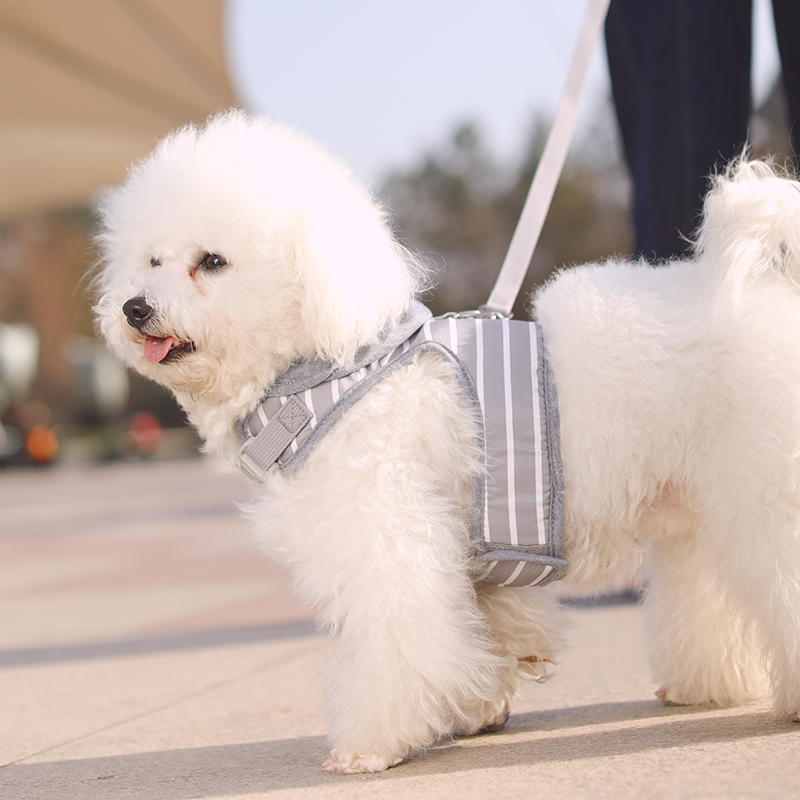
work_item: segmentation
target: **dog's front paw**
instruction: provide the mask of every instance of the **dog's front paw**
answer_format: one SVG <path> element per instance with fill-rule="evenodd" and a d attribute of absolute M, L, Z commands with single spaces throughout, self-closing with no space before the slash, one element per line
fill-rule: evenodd
<path fill-rule="evenodd" d="M 327 771 L 342 774 L 371 773 L 383 771 L 402 762 L 403 757 L 393 759 L 374 755 L 367 755 L 351 753 L 347 753 L 334 749 L 331 753 L 330 758 L 325 761 L 324 767 Z"/>
<path fill-rule="evenodd" d="M 489 715 L 484 717 L 483 721 L 479 721 L 457 727 L 452 731 L 452 735 L 456 737 L 468 737 L 499 732 L 505 728 L 510 716 L 510 707 L 508 703 L 505 703 L 498 712 L 494 707 L 489 707 Z"/>

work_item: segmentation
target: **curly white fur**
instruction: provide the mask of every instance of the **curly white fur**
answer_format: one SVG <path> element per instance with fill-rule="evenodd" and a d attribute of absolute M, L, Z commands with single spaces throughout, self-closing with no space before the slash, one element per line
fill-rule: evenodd
<path fill-rule="evenodd" d="M 800 711 L 800 310 L 797 275 L 800 252 L 800 186 L 762 164 L 741 161 L 714 182 L 694 260 L 655 269 L 643 263 L 610 262 L 561 271 L 534 299 L 559 395 L 565 480 L 565 554 L 576 586 L 597 586 L 624 565 L 636 567 L 650 541 L 654 574 L 646 603 L 651 656 L 665 703 L 739 703 L 763 690 L 763 663 L 769 665 L 776 710 L 792 716 Z M 473 450 L 474 422 L 449 365 L 428 353 L 387 379 L 349 411 L 295 475 L 269 474 L 248 510 L 259 541 L 293 571 L 296 589 L 340 639 L 328 676 L 332 752 L 326 768 L 339 772 L 382 771 L 443 735 L 472 733 L 505 717 L 521 672 L 542 679 L 563 642 L 561 610 L 546 590 L 498 589 L 474 583 L 469 525 L 472 478 L 481 466 Z M 212 452 L 233 461 L 239 447 L 234 422 L 253 409 L 276 376 L 298 358 L 323 357 L 342 362 L 400 316 L 428 279 L 425 268 L 393 240 L 385 212 L 342 166 L 301 135 L 264 120 L 232 111 L 168 137 L 103 203 L 98 318 L 110 346 L 133 368 L 171 388 Z M 147 360 L 143 345 L 147 335 L 185 343 L 187 352 L 175 359 Z M 131 298 L 143 298 L 154 313 L 140 329 L 128 323 L 121 307 Z M 221 255 L 221 268 L 205 268 L 207 254 Z"/>

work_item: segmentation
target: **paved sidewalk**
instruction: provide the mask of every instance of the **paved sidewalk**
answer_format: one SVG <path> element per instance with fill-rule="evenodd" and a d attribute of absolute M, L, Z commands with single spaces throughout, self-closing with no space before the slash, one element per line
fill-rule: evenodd
<path fill-rule="evenodd" d="M 766 702 L 735 709 L 666 709 L 655 699 L 642 647 L 640 607 L 626 602 L 592 605 L 574 600 L 572 642 L 554 679 L 544 686 L 526 684 L 503 733 L 441 744 L 417 759 L 377 776 L 332 776 L 321 770 L 326 748 L 319 676 L 330 644 L 313 633 L 309 612 L 292 598 L 286 574 L 256 549 L 232 504 L 248 496 L 244 480 L 195 460 L 0 472 L 0 766 L 0 799 L 11 800 L 246 798 L 498 798 L 800 798 L 800 726 L 773 717 Z"/>

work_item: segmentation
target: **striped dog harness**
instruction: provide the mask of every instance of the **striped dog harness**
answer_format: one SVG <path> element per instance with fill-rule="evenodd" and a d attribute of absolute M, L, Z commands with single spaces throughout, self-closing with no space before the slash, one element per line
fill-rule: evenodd
<path fill-rule="evenodd" d="M 472 531 L 483 570 L 477 579 L 498 586 L 544 585 L 563 576 L 568 566 L 562 556 L 563 512 L 563 480 L 560 457 L 557 398 L 543 350 L 541 330 L 535 323 L 469 314 L 452 314 L 436 318 L 420 303 L 415 303 L 398 326 L 358 353 L 353 363 L 343 368 L 323 361 L 299 362 L 278 378 L 254 413 L 237 424 L 237 431 L 244 444 L 240 452 L 240 468 L 258 481 L 274 466 L 289 476 L 300 467 L 327 432 L 369 390 L 422 352 L 434 351 L 453 365 L 464 393 L 475 413 L 486 471 L 474 479 Z"/>

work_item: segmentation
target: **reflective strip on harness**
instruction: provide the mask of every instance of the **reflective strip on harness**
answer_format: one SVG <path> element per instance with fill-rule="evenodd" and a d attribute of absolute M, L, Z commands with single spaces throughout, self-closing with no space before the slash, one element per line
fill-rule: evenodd
<path fill-rule="evenodd" d="M 480 444 L 485 456 L 486 474 L 475 480 L 472 529 L 485 569 L 479 580 L 501 586 L 527 586 L 548 583 L 563 576 L 568 566 L 562 557 L 563 497 L 557 400 L 542 346 L 541 331 L 534 323 L 518 320 L 449 316 L 427 320 L 415 334 L 382 358 L 346 376 L 324 381 L 288 397 L 267 397 L 246 423 L 241 465 L 252 477 L 261 478 L 275 463 L 286 474 L 294 473 L 337 420 L 375 385 L 424 351 L 435 351 L 454 365 L 465 394 L 481 421 Z"/>

